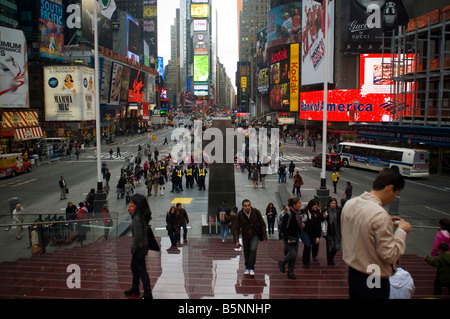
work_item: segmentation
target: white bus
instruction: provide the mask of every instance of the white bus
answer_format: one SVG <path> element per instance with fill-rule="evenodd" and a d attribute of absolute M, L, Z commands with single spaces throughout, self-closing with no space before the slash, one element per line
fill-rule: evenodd
<path fill-rule="evenodd" d="M 339 152 L 341 157 L 342 163 L 344 167 L 356 167 L 380 171 L 385 168 L 389 168 L 394 166 L 398 167 L 400 174 L 409 177 L 424 177 L 429 176 L 429 153 L 425 150 L 410 149 L 357 143 L 345 142 L 339 144 Z"/>

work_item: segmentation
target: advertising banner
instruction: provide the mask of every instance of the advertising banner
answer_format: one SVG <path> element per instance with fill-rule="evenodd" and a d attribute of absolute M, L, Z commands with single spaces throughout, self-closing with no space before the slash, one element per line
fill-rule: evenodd
<path fill-rule="evenodd" d="M 27 48 L 25 36 L 21 30 L 12 29 L 0 26 L 0 101 L 0 107 L 5 108 L 29 108 L 28 64 L 27 55 Z"/>
<path fill-rule="evenodd" d="M 92 68 L 77 66 L 46 66 L 44 69 L 44 85 L 45 107 L 45 115 L 47 121 L 86 121 L 95 120 L 94 70 Z"/>
<path fill-rule="evenodd" d="M 194 41 L 193 45 L 194 51 L 194 55 L 208 55 L 208 34 L 206 33 L 196 33 L 193 37 L 193 41 Z"/>
<path fill-rule="evenodd" d="M 383 69 L 381 65 L 382 60 L 381 55 L 364 54 L 360 56 L 360 89 L 356 90 L 328 90 L 328 96 L 327 117 L 329 121 L 347 121 L 351 124 L 358 122 L 389 122 L 392 118 L 390 111 L 392 106 L 389 89 L 390 81 L 390 67 L 386 66 L 384 75 L 381 73 Z M 323 91 L 315 91 L 313 92 L 301 92 L 300 97 L 300 120 L 314 120 L 321 121 L 323 118 Z M 388 62 L 385 58 L 384 62 Z"/>
<path fill-rule="evenodd" d="M 271 52 L 270 57 L 270 108 L 273 110 L 277 110 L 290 111 L 290 45 L 286 45 L 276 50 Z"/>
<path fill-rule="evenodd" d="M 346 27 L 342 28 L 344 43 L 382 43 L 383 32 L 388 41 L 393 31 L 397 26 L 405 24 L 410 21 L 402 0 L 380 0 L 376 1 L 364 0 L 342 0 L 342 8 L 344 8 L 343 17 Z"/>
<path fill-rule="evenodd" d="M 100 96 L 100 104 L 107 104 L 109 100 L 109 95 L 111 87 L 111 75 L 112 63 L 111 61 L 104 58 L 100 58 L 101 71 L 100 69 L 100 71 L 102 75 L 101 77 Z"/>
<path fill-rule="evenodd" d="M 63 14 L 64 14 L 61 0 L 40 0 L 40 13 L 39 24 L 40 42 L 39 51 L 41 57 L 49 58 L 59 60 L 64 60 L 64 29 Z"/>
<path fill-rule="evenodd" d="M 191 17 L 194 18 L 205 18 L 209 17 L 209 4 L 191 4 Z"/>
<path fill-rule="evenodd" d="M 209 78 L 209 56 L 205 55 L 200 55 L 202 56 L 194 56 L 194 82 L 208 82 Z"/>
<path fill-rule="evenodd" d="M 300 47 L 298 43 L 294 44 L 291 44 L 290 49 L 290 107 L 290 112 L 298 112 L 299 108 L 299 100 L 300 92 L 299 88 L 300 74 Z"/>
<path fill-rule="evenodd" d="M 258 32 L 257 35 L 256 49 L 257 61 L 257 67 L 258 69 L 262 69 L 267 68 L 268 64 L 269 56 L 268 52 L 267 35 L 267 27 Z"/>
<path fill-rule="evenodd" d="M 268 16 L 267 35 L 268 48 L 275 46 L 293 43 L 297 43 L 301 41 L 302 33 L 302 1 L 296 2 L 278 6 L 269 11 Z"/>
<path fill-rule="evenodd" d="M 111 83 L 109 99 L 109 104 L 114 105 L 119 105 L 121 91 L 122 83 L 121 85 L 123 70 L 123 65 L 119 63 L 112 63 Z"/>
<path fill-rule="evenodd" d="M 303 5 L 302 28 L 303 26 L 302 49 L 302 85 L 309 85 L 313 84 L 324 83 L 324 64 L 325 44 L 326 44 L 328 59 L 328 83 L 333 83 L 334 57 L 334 20 L 335 12 L 334 8 L 335 4 L 334 0 L 328 1 L 328 28 L 325 33 L 328 39 L 324 39 L 325 21 L 325 1 L 321 3 L 311 0 L 304 0 Z"/>

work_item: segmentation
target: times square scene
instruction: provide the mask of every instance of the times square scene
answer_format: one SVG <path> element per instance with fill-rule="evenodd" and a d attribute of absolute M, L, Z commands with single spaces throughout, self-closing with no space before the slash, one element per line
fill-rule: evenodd
<path fill-rule="evenodd" d="M 170 300 L 168 314 L 205 317 L 230 314 L 272 316 L 282 313 L 280 299 L 450 299 L 450 213 L 447 202 L 450 191 L 450 0 L 22 0 L 2 0 L 0 16 L 0 299 L 149 299 Z M 222 303 L 203 303 L 220 299 Z"/>

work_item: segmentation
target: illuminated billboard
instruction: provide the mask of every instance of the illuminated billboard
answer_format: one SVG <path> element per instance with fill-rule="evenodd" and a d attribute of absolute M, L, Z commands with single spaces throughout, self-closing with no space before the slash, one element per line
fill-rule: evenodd
<path fill-rule="evenodd" d="M 64 25 L 63 16 L 64 12 L 61 0 L 40 0 L 40 6 L 39 31 L 40 37 L 39 48 L 40 56 L 42 57 L 60 60 L 64 60 Z"/>
<path fill-rule="evenodd" d="M 351 123 L 358 122 L 388 122 L 392 120 L 390 109 L 392 105 L 389 91 L 391 72 L 391 67 L 382 68 L 381 65 L 382 60 L 381 55 L 369 54 L 360 55 L 360 89 L 356 90 L 328 90 L 328 96 L 327 117 L 329 121 L 343 121 Z M 323 118 L 323 91 L 316 91 L 312 92 L 301 92 L 300 97 L 300 119 L 313 120 L 321 121 Z M 387 62 L 386 57 L 384 62 Z"/>
<path fill-rule="evenodd" d="M 195 32 L 198 32 L 207 31 L 207 27 L 208 23 L 207 24 L 207 19 L 194 19 L 193 22 L 193 27 Z"/>
<path fill-rule="evenodd" d="M 26 41 L 24 34 L 21 30 L 12 29 L 0 26 L 0 64 L 1 68 L 0 75 L 0 108 L 28 108 L 29 104 L 27 48 Z"/>
<path fill-rule="evenodd" d="M 127 33 L 128 37 L 127 48 L 127 57 L 133 61 L 138 62 L 139 64 L 139 62 L 140 34 L 139 23 L 134 20 L 131 16 L 127 15 Z"/>
<path fill-rule="evenodd" d="M 207 4 L 191 4 L 191 17 L 194 18 L 205 18 L 209 17 L 209 5 Z"/>
<path fill-rule="evenodd" d="M 325 24 L 325 1 L 321 3 L 311 0 L 303 0 L 303 8 L 302 25 L 304 32 L 302 39 L 302 85 L 308 85 L 324 83 L 325 45 L 326 43 L 326 51 L 328 58 L 328 83 L 333 83 L 334 59 L 334 20 L 335 14 L 334 10 L 335 0 L 330 0 L 327 7 L 328 11 L 328 18 L 329 24 L 326 32 L 327 42 L 324 36 Z"/>
<path fill-rule="evenodd" d="M 209 78 L 209 56 L 205 55 L 200 55 L 198 56 L 194 56 L 194 82 L 208 82 Z"/>
<path fill-rule="evenodd" d="M 268 47 L 299 42 L 302 40 L 302 2 L 300 1 L 275 7 L 268 12 L 267 33 L 267 37 Z"/>
<path fill-rule="evenodd" d="M 84 121 L 95 120 L 95 105 L 94 82 L 94 69 L 82 66 L 46 66 L 44 69 L 44 85 L 45 107 L 45 116 L 47 121 Z"/>
<path fill-rule="evenodd" d="M 290 111 L 290 45 L 285 45 L 270 53 L 270 69 L 269 67 L 270 75 L 270 107 L 272 110 L 283 111 Z"/>

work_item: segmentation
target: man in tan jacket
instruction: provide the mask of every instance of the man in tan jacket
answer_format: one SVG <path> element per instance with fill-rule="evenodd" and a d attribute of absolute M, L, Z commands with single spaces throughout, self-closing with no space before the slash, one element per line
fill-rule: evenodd
<path fill-rule="evenodd" d="M 400 256 L 404 254 L 406 247 L 406 237 L 411 229 L 411 225 L 400 217 L 391 217 L 383 207 L 394 201 L 406 184 L 396 168 L 390 168 L 381 171 L 374 181 L 372 190 L 350 200 L 346 202 L 342 212 L 341 222 L 343 259 L 349 266 L 348 282 L 349 286 L 349 295 L 351 299 L 389 299 L 389 276 L 395 273 L 395 268 Z"/>

